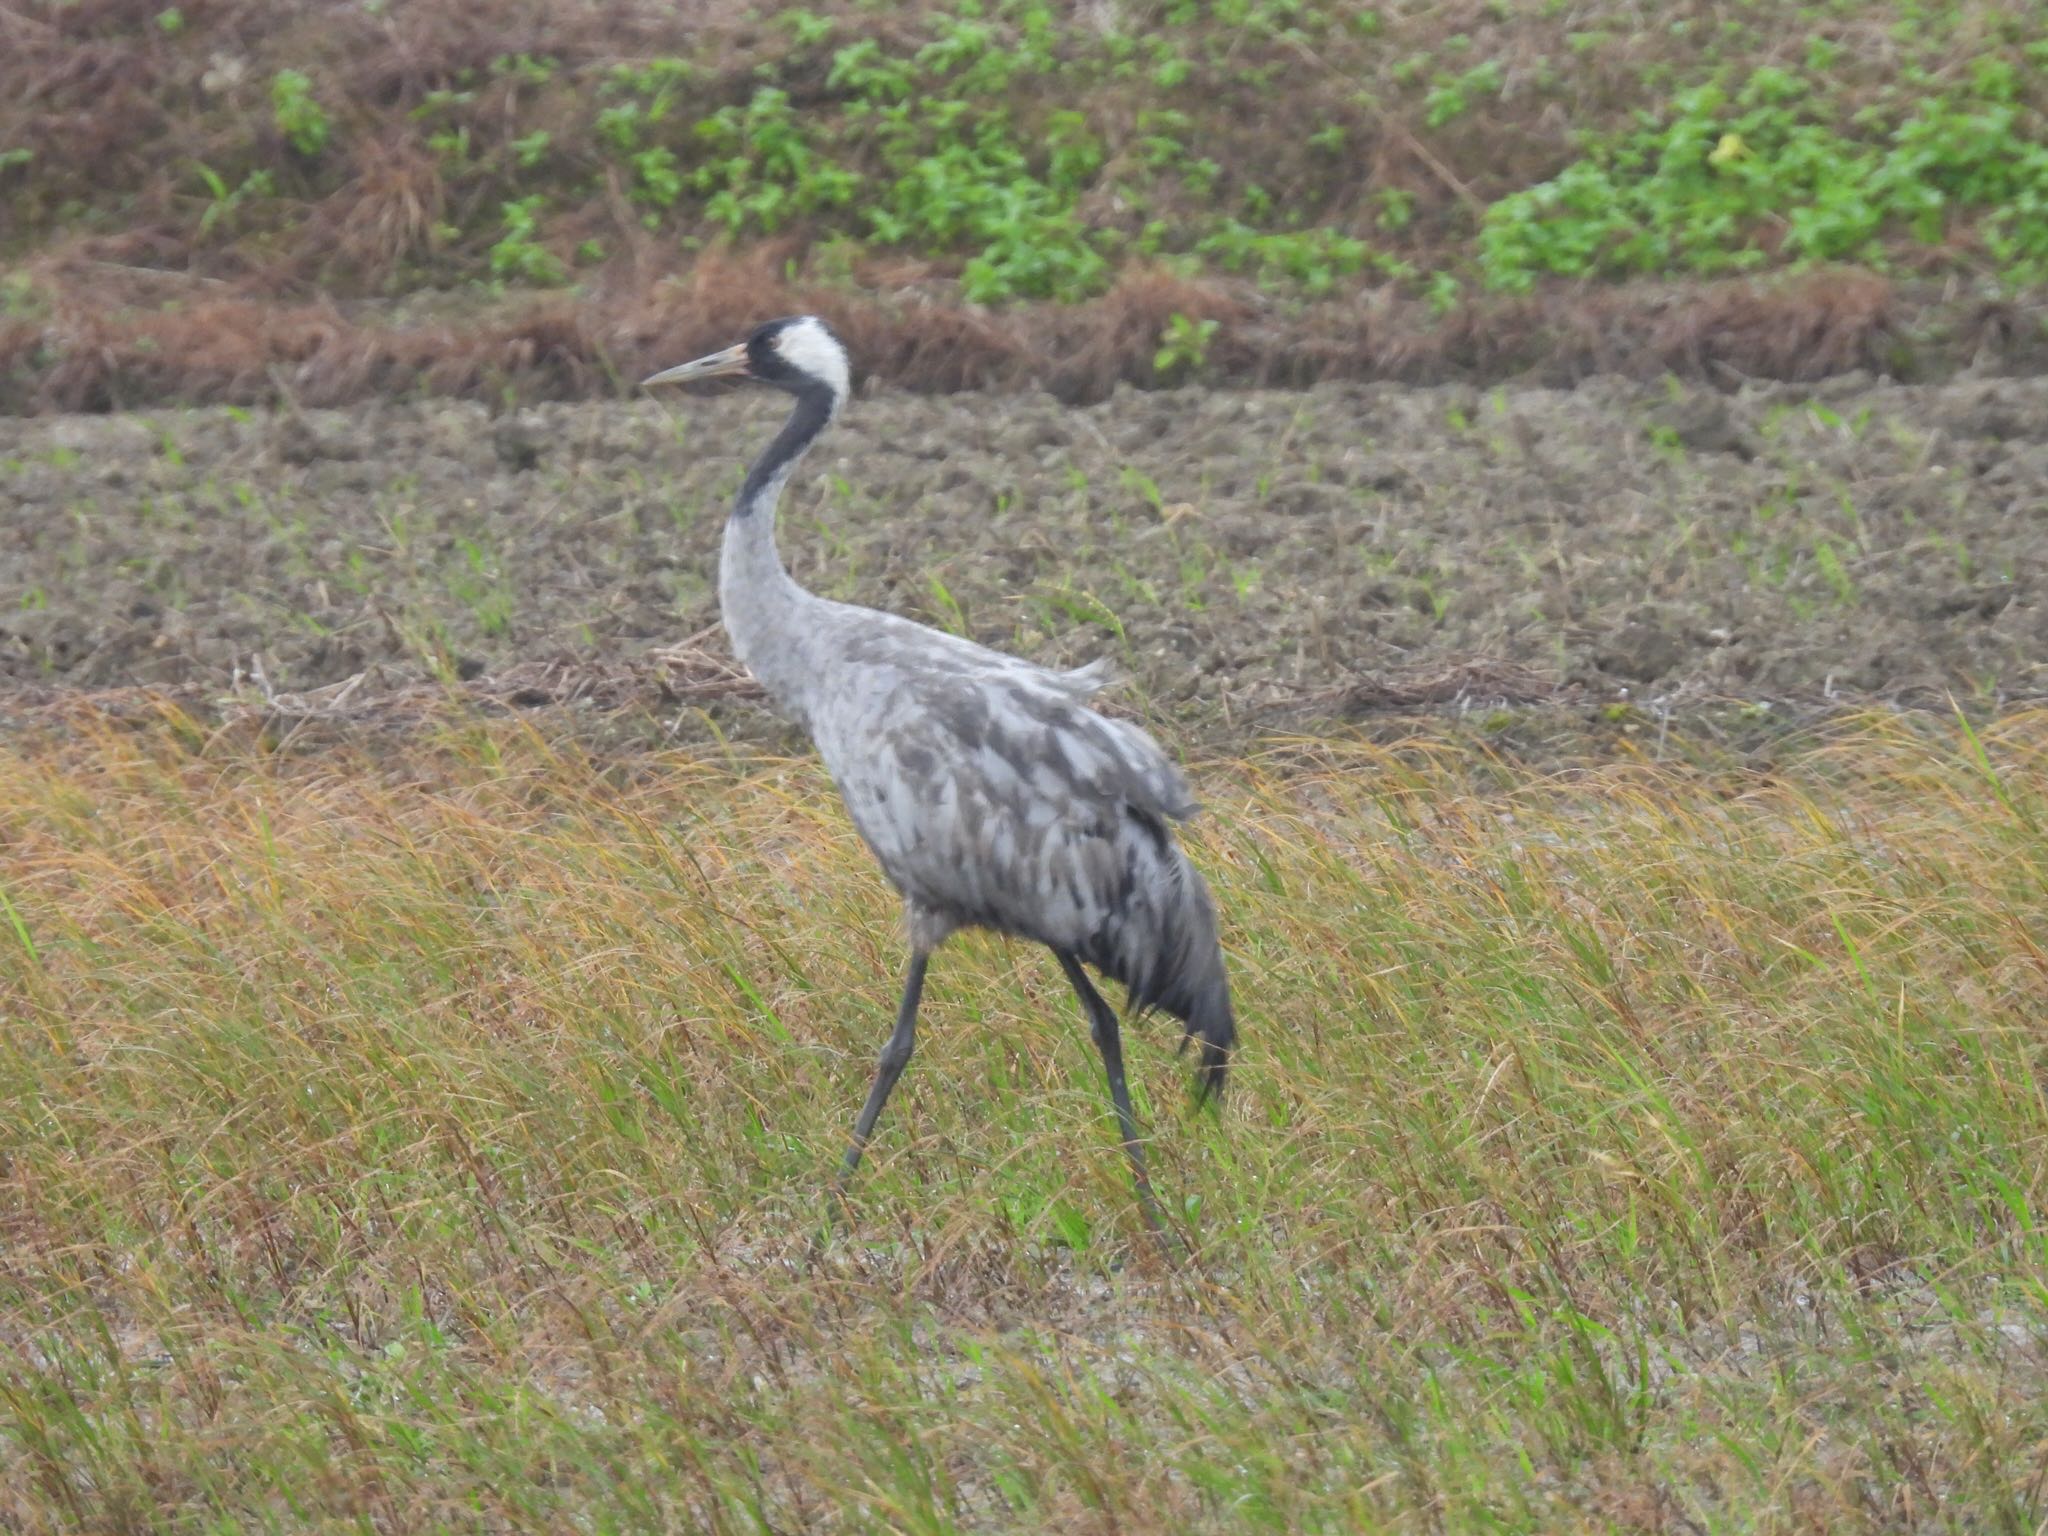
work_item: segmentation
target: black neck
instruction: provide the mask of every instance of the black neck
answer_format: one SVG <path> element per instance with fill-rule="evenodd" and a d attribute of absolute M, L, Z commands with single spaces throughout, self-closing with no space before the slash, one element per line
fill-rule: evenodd
<path fill-rule="evenodd" d="M 807 450 L 832 419 L 833 396 L 824 385 L 805 385 L 795 388 L 796 405 L 782 429 L 752 465 L 735 502 L 732 516 L 745 517 L 759 510 L 766 491 L 788 467 Z"/>

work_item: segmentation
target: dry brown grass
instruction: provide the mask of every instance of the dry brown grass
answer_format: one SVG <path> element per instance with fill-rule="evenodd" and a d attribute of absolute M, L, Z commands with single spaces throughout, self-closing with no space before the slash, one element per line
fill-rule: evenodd
<path fill-rule="evenodd" d="M 883 294 L 789 284 L 765 262 L 714 258 L 653 283 L 591 294 L 473 304 L 463 318 L 404 321 L 325 300 L 293 301 L 242 296 L 231 288 L 82 260 L 46 269 L 49 316 L 0 322 L 0 412 L 99 411 L 173 402 L 340 404 L 412 391 L 500 402 L 625 394 L 653 368 L 727 343 L 755 321 L 805 309 L 825 316 L 844 334 L 863 374 L 914 391 L 1045 389 L 1073 403 L 1102 399 L 1118 384 L 1153 388 L 1160 333 L 1173 314 L 1217 321 L 1203 378 L 1225 383 L 1303 385 L 1326 379 L 1384 379 L 1416 384 L 1518 378 L 1563 385 L 1600 372 L 1647 378 L 1810 380 L 1853 369 L 1931 375 L 1970 361 L 1987 341 L 2013 367 L 2027 360 L 2016 326 L 1979 306 L 1926 306 L 1867 273 L 1677 287 L 1656 284 L 1472 304 L 1446 318 L 1402 302 L 1277 309 L 1247 287 L 1135 270 L 1097 301 L 991 311 L 908 291 Z M 372 268 L 419 234 L 432 190 L 392 165 L 342 235 Z M 188 296 L 177 308 L 160 304 L 167 288 Z"/>
<path fill-rule="evenodd" d="M 358 150 L 356 177 L 339 193 L 321 203 L 315 210 L 311 243 L 333 249 L 361 287 L 373 289 L 389 284 L 408 258 L 429 248 L 445 212 L 446 191 L 435 162 L 407 137 L 365 141 Z"/>
<path fill-rule="evenodd" d="M 1190 834 L 1218 893 L 1247 1025 L 1242 1074 L 1220 1120 L 1190 1113 L 1164 1037 L 1134 1029 L 1131 1065 L 1186 1262 L 1147 1261 L 1086 1036 L 1043 956 L 967 939 L 935 965 L 919 1052 L 856 1186 L 849 1231 L 812 1251 L 829 1166 L 887 1020 L 900 948 L 890 899 L 814 764 L 727 757 L 598 759 L 503 723 L 425 733 L 384 756 L 252 754 L 169 716 L 151 729 L 12 736 L 0 761 L 0 1525 L 22 1533 L 202 1529 L 1153 1531 L 2028 1531 L 2042 1516 L 2048 1420 L 2048 1109 L 2040 1090 L 2048 718 L 2016 716 L 1982 739 L 1896 719 L 1854 723 L 1774 776 L 1629 763 L 1530 776 L 1422 733 L 1388 748 L 1320 742 L 1197 771 L 1212 811 Z"/>

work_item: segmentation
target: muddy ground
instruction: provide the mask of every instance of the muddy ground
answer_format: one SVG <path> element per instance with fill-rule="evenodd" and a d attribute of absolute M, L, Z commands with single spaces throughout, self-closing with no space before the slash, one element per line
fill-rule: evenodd
<path fill-rule="evenodd" d="M 1110 654 L 1133 679 L 1125 695 L 1173 728 L 1214 740 L 1424 705 L 1500 724 L 1560 706 L 1585 717 L 1791 711 L 1862 698 L 1994 708 L 2048 692 L 2048 379 L 1993 379 L 1904 387 L 1856 374 L 1814 385 L 1751 384 L 1728 394 L 1596 378 L 1570 391 L 1334 384 L 1303 392 L 1128 392 L 1086 409 L 1035 396 L 862 397 L 794 480 L 782 524 L 795 575 L 826 594 L 895 609 L 1059 665 Z M 461 401 L 0 420 L 0 714 L 15 717 L 88 691 L 162 690 L 196 711 L 259 707 L 281 720 L 454 686 L 513 709 L 576 702 L 694 733 L 779 734 L 728 666 L 716 621 L 716 546 L 727 499 L 782 412 L 776 396 L 743 389 L 630 404 L 559 404 L 495 416 Z"/>

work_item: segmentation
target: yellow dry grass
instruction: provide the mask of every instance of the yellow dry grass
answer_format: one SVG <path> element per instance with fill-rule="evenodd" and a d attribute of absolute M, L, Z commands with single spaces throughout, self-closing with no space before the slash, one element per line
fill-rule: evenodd
<path fill-rule="evenodd" d="M 74 730 L 0 753 L 0 1523 L 14 1530 L 584 1529 L 903 1530 L 2029 1530 L 2042 1518 L 2048 1399 L 2046 714 L 1988 729 L 1880 718 L 1841 728 L 1771 771 L 1626 763 L 1536 773 L 1427 736 L 1391 748 L 1304 742 L 1197 772 L 1211 811 L 1191 836 L 1223 909 L 1247 1044 L 1221 1116 L 1190 1111 L 1167 1028 L 1138 1027 L 1129 1048 L 1161 1190 L 1191 1249 L 1171 1265 L 1146 1255 L 1086 1034 L 1048 957 L 986 938 L 956 943 L 935 963 L 919 1051 L 855 1186 L 851 1230 L 812 1252 L 830 1168 L 888 1023 L 901 956 L 892 901 L 813 763 L 680 757 L 604 763 L 510 725 L 457 724 L 379 756 L 244 756 L 177 729 Z"/>

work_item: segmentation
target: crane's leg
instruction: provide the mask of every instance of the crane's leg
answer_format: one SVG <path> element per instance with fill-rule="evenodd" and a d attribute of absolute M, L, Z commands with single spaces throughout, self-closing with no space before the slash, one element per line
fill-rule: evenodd
<path fill-rule="evenodd" d="M 858 1118 L 848 1150 L 833 1183 L 834 1194 L 843 1194 L 846 1183 L 857 1167 L 886 1100 L 913 1055 L 916 1017 L 928 961 L 928 953 L 921 951 L 913 953 L 893 1033 L 881 1051 L 871 1089 Z"/>
<path fill-rule="evenodd" d="M 1090 980 L 1077 957 L 1067 950 L 1053 950 L 1089 1017 L 1091 1035 L 1102 1055 L 1124 1147 L 1132 1165 L 1136 1188 L 1147 1225 L 1156 1234 L 1164 1230 L 1148 1174 L 1128 1091 L 1117 1017 Z"/>

